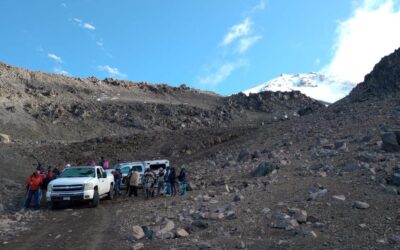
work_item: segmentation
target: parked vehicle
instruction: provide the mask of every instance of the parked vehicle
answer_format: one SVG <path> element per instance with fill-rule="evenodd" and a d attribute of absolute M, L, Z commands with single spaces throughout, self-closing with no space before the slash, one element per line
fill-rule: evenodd
<path fill-rule="evenodd" d="M 114 177 L 106 172 L 105 172 L 103 168 L 99 166 L 79 166 L 77 167 L 71 167 L 64 170 L 57 179 L 50 182 L 47 189 L 46 198 L 51 207 L 57 207 L 61 202 L 85 201 L 89 202 L 93 208 L 98 206 L 101 198 L 106 197 L 112 200 L 114 194 L 113 190 L 114 184 Z"/>
<path fill-rule="evenodd" d="M 156 174 L 158 174 L 159 169 L 162 168 L 166 169 L 169 165 L 170 166 L 169 160 L 153 160 L 149 161 L 145 161 L 144 163 L 145 165 L 145 169 L 149 168 Z"/>
<path fill-rule="evenodd" d="M 126 162 L 128 163 L 119 164 L 118 168 L 121 170 L 122 176 L 122 180 L 121 187 L 125 188 L 128 184 L 128 176 L 130 172 L 134 170 L 139 172 L 140 176 L 140 183 L 142 182 L 141 180 L 144 173 L 145 167 L 144 163 L 142 162 Z"/>

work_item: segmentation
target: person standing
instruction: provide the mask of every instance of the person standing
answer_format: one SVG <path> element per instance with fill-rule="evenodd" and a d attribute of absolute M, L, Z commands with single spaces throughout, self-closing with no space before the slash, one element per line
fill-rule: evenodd
<path fill-rule="evenodd" d="M 157 190 L 157 194 L 158 196 L 164 193 L 164 188 L 165 184 L 164 179 L 165 171 L 164 173 L 164 168 L 161 167 L 157 176 L 157 181 L 158 185 Z"/>
<path fill-rule="evenodd" d="M 110 165 L 108 160 L 105 160 L 105 159 L 102 155 L 101 160 L 99 163 L 99 167 L 100 166 L 105 170 L 109 169 Z"/>
<path fill-rule="evenodd" d="M 166 196 L 169 196 L 171 193 L 171 186 L 169 180 L 169 176 L 171 172 L 170 166 L 167 166 L 166 169 L 164 176 L 165 190 L 165 192 L 164 192 Z"/>
<path fill-rule="evenodd" d="M 181 186 L 181 195 L 185 195 L 186 193 L 187 182 L 186 175 L 186 168 L 184 164 L 182 166 L 181 164 L 180 171 L 178 178 L 179 182 L 180 180 Z"/>
<path fill-rule="evenodd" d="M 172 166 L 170 170 L 170 174 L 169 174 L 168 178 L 170 185 L 171 191 L 170 189 L 171 193 L 171 196 L 175 196 L 176 194 L 176 172 L 174 167 Z"/>
<path fill-rule="evenodd" d="M 114 176 L 115 185 L 114 187 L 115 195 L 119 195 L 118 196 L 122 193 L 120 192 L 121 188 L 122 174 L 120 169 L 119 168 L 117 169 L 113 172 Z"/>
<path fill-rule="evenodd" d="M 30 204 L 33 197 L 34 208 L 37 209 L 39 208 L 40 190 L 41 185 L 43 181 L 43 177 L 41 175 L 40 171 L 33 172 L 35 173 L 26 180 L 28 189 L 27 194 L 27 195 L 24 206 L 25 210 L 30 208 Z"/>
<path fill-rule="evenodd" d="M 129 197 L 133 196 L 131 195 L 133 194 L 136 198 L 138 195 L 137 190 L 139 185 L 140 179 L 140 175 L 137 170 L 134 170 L 129 180 Z"/>

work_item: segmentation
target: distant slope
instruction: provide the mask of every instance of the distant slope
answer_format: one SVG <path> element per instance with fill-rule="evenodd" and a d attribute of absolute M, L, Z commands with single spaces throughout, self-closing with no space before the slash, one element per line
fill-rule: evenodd
<path fill-rule="evenodd" d="M 389 55 L 382 58 L 380 62 L 376 64 L 372 72 L 365 76 L 364 82 L 357 85 L 345 99 L 341 102 L 345 102 L 349 101 L 354 102 L 359 102 L 375 98 L 383 99 L 384 98 L 398 98 L 400 95 L 400 48 Z"/>
<path fill-rule="evenodd" d="M 317 73 L 311 72 L 313 73 L 291 75 L 287 74 L 283 74 L 280 76 L 243 92 L 247 95 L 251 93 L 257 93 L 265 91 L 282 91 L 280 92 L 298 91 L 314 99 L 322 101 L 329 103 L 332 103 L 342 98 L 349 93 L 354 86 L 354 84 L 347 82 L 343 82 L 338 80 L 333 77 Z"/>
<path fill-rule="evenodd" d="M 121 136 L 148 131 L 159 131 L 242 126 L 246 126 L 286 115 L 295 114 L 300 110 L 317 110 L 320 106 L 302 94 L 276 93 L 261 94 L 250 97 L 239 95 L 225 97 L 209 92 L 189 88 L 184 85 L 174 87 L 164 84 L 152 84 L 145 82 L 124 81 L 108 78 L 101 80 L 94 77 L 84 78 L 69 77 L 61 75 L 36 72 L 0 63 L 0 133 L 9 135 L 14 142 L 33 141 L 37 143 L 43 141 L 80 141 L 98 137 L 111 136 Z"/>

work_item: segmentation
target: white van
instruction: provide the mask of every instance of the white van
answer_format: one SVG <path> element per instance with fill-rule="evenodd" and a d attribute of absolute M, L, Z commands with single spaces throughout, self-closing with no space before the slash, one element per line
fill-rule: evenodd
<path fill-rule="evenodd" d="M 126 187 L 128 183 L 126 182 L 128 181 L 127 177 L 130 171 L 136 170 L 140 175 L 140 177 L 142 177 L 144 173 L 145 169 L 145 165 L 144 162 L 125 162 L 127 163 L 122 163 L 118 164 L 117 168 L 121 170 L 122 176 L 122 180 L 121 187 Z"/>
<path fill-rule="evenodd" d="M 166 168 L 170 166 L 169 160 L 153 160 L 151 161 L 146 161 L 144 162 L 145 166 L 145 169 L 147 169 L 149 168 L 157 174 L 158 174 L 159 169 L 162 168 L 165 170 Z"/>

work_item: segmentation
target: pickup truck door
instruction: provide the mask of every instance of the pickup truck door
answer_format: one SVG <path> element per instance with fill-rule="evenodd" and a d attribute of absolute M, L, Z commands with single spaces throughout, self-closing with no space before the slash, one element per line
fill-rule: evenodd
<path fill-rule="evenodd" d="M 97 168 L 97 176 L 99 183 L 98 190 L 100 195 L 102 195 L 107 192 L 108 192 L 108 187 L 106 178 L 103 178 L 103 170 L 101 168 Z"/>

